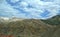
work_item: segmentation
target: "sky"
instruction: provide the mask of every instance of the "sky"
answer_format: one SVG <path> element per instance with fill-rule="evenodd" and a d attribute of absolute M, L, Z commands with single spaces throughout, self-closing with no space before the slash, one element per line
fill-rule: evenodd
<path fill-rule="evenodd" d="M 31 18 L 36 19 L 41 19 L 46 20 L 44 19 L 49 19 L 55 16 L 60 15 L 60 0 L 0 0 L 0 17 L 13 17 L 13 16 L 18 18 L 22 18 L 26 19 L 24 18 L 29 19 L 33 19 Z"/>

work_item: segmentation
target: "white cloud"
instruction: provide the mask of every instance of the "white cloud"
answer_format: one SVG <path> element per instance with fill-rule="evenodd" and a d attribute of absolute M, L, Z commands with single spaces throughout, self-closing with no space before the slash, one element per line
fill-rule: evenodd
<path fill-rule="evenodd" d="M 11 0 L 11 2 L 15 2 L 13 3 L 20 1 L 18 0 Z"/>
<path fill-rule="evenodd" d="M 6 0 L 4 0 L 2 3 L 0 3 L 1 6 L 0 6 L 0 13 L 1 15 L 7 15 L 7 16 L 13 15 L 11 16 L 12 17 L 12 16 L 20 17 L 20 18 L 27 18 L 28 19 L 28 18 L 34 18 L 34 19 L 37 18 L 37 19 L 48 19 L 51 18 L 59 14 L 58 13 L 60 13 L 60 12 L 57 11 L 60 10 L 60 6 L 59 3 L 55 3 L 56 1 L 53 2 L 44 2 L 44 1 L 40 1 L 40 0 L 23 0 L 23 1 L 17 3 L 17 5 L 15 4 L 12 7 L 11 4 L 8 4 L 8 2 L 6 2 Z M 45 10 L 49 11 L 49 14 L 46 14 L 44 17 L 42 15 L 45 15 L 41 13 L 46 13 L 46 12 L 44 12 Z M 20 0 L 14 0 L 10 2 L 13 2 L 14 3 Z M 57 2 L 59 2 L 59 0 L 57 0 Z M 1 12 L 1 11 L 4 11 L 4 12 Z M 28 7 L 30 5 L 30 7 Z M 46 16 L 47 15 L 47 17 Z M 41 15 L 42 14 L 42 15 Z"/>

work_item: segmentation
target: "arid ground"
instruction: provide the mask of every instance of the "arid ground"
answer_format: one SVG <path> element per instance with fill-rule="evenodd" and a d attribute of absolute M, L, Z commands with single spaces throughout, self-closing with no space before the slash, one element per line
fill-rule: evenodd
<path fill-rule="evenodd" d="M 20 21 L 21 20 L 17 21 L 10 21 L 12 20 L 6 21 L 7 20 L 3 21 L 5 20 L 0 20 L 0 37 L 60 37 L 60 16 L 55 16 L 57 17 L 54 17 L 50 19 L 46 20 L 34 19 L 27 19 Z"/>

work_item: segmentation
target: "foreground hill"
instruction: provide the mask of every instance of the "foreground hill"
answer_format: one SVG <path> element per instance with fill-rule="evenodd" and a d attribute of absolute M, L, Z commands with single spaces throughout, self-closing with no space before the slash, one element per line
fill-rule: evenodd
<path fill-rule="evenodd" d="M 60 22 L 59 24 L 60 20 L 59 21 L 60 17 L 60 16 L 57 16 L 51 19 L 47 20 L 33 19 L 27 19 L 20 21 L 22 20 L 9 19 L 8 21 L 1 19 L 0 20 L 0 36 L 3 37 L 1 36 L 5 36 L 12 35 L 9 37 L 13 37 L 11 36 L 16 37 L 60 37 Z M 14 20 L 16 21 L 11 21 Z"/>

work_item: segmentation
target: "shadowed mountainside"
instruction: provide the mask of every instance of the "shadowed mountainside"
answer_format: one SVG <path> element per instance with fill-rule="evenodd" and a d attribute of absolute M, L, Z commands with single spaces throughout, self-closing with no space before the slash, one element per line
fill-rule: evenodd
<path fill-rule="evenodd" d="M 54 25 L 60 25 L 60 16 L 58 16 L 60 15 L 56 16 L 50 19 L 46 20 L 40 20 L 47 24 Z"/>

